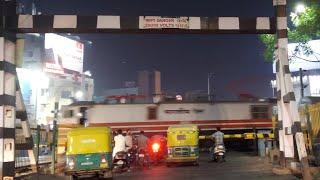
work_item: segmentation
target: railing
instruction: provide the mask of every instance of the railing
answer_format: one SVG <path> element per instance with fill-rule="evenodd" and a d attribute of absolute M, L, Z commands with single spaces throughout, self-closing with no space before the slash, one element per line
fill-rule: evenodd
<path fill-rule="evenodd" d="M 52 137 L 51 136 L 51 132 L 43 128 L 35 129 L 37 128 L 31 128 L 32 139 L 33 145 L 29 139 L 29 143 L 23 134 L 22 128 L 17 126 L 16 131 L 16 147 L 20 147 L 21 148 L 16 148 L 15 155 L 15 163 L 16 173 L 20 174 L 21 173 L 31 173 L 33 172 L 40 167 L 44 165 L 49 165 L 52 161 L 50 146 L 51 141 Z M 35 164 L 32 164 L 29 156 L 30 151 L 34 153 L 36 161 L 38 158 L 38 166 L 35 166 Z"/>
<path fill-rule="evenodd" d="M 28 167 L 32 164 L 30 164 L 30 160 L 28 156 L 24 156 L 26 157 L 16 157 L 15 162 L 15 167 L 17 168 L 21 168 Z M 50 164 L 52 162 L 52 158 L 50 153 L 49 155 L 47 155 L 39 156 L 39 161 L 38 159 L 39 165 Z"/>

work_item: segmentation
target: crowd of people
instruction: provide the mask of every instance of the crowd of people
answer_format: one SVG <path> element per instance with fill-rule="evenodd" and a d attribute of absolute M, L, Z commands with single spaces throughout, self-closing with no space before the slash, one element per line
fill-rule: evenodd
<path fill-rule="evenodd" d="M 114 135 L 114 139 L 113 158 L 117 152 L 123 151 L 127 152 L 131 149 L 132 149 L 134 144 L 136 144 L 137 148 L 140 149 L 146 149 L 149 139 L 146 135 L 145 137 L 144 131 L 140 131 L 139 135 L 137 137 L 133 137 L 132 131 L 128 130 L 125 132 L 123 132 L 120 128 Z"/>

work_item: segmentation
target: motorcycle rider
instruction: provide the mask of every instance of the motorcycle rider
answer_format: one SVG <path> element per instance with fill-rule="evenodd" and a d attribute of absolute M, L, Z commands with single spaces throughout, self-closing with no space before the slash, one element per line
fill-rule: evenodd
<path fill-rule="evenodd" d="M 117 134 L 114 138 L 114 143 L 113 154 L 113 158 L 114 158 L 117 152 L 124 151 L 126 150 L 125 138 L 122 133 L 122 131 L 120 128 L 117 132 Z"/>
<path fill-rule="evenodd" d="M 220 131 L 220 127 L 217 127 L 217 131 L 216 132 L 212 134 L 212 136 L 215 140 L 215 146 L 220 145 L 224 145 L 223 136 L 224 138 L 224 133 L 223 133 Z"/>
<path fill-rule="evenodd" d="M 150 161 L 150 158 L 148 154 L 148 145 L 147 147 L 149 140 L 149 138 L 144 135 L 144 131 L 140 131 L 140 133 L 138 137 L 137 136 L 137 141 L 138 151 L 140 154 L 140 151 L 143 151 L 145 156 L 144 157 L 148 165 Z"/>
<path fill-rule="evenodd" d="M 144 131 L 140 131 L 140 133 L 138 137 L 137 136 L 137 141 L 138 149 L 146 149 L 148 142 L 149 138 L 144 135 Z"/>
<path fill-rule="evenodd" d="M 133 144 L 133 139 L 132 134 L 130 130 L 127 130 L 126 134 L 125 139 L 126 152 L 128 152 L 131 148 L 132 150 Z"/>
<path fill-rule="evenodd" d="M 217 147 L 219 145 L 223 145 L 224 147 L 224 139 L 223 141 L 224 137 L 224 133 L 220 131 L 220 127 L 217 127 L 217 131 L 216 132 L 212 134 L 212 138 L 216 139 L 215 140 L 215 146 L 213 147 Z M 214 151 L 213 149 L 211 157 L 212 159 L 212 161 L 215 157 Z"/>

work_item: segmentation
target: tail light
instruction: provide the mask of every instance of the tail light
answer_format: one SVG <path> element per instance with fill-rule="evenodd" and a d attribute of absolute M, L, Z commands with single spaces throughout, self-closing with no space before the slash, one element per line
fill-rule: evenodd
<path fill-rule="evenodd" d="M 102 155 L 101 158 L 101 163 L 107 163 L 107 161 L 105 155 Z"/>
<path fill-rule="evenodd" d="M 72 158 L 68 158 L 67 164 L 69 169 L 74 169 L 75 167 L 75 160 Z"/>
<path fill-rule="evenodd" d="M 108 162 L 105 155 L 101 155 L 100 169 L 101 168 L 108 168 L 109 167 Z"/>
<path fill-rule="evenodd" d="M 158 152 L 160 147 L 161 146 L 157 143 L 153 143 L 155 144 L 152 144 L 152 148 L 153 152 Z"/>

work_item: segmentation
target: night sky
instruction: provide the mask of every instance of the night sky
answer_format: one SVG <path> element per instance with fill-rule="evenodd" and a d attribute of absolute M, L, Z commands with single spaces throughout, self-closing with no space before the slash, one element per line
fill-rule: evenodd
<path fill-rule="evenodd" d="M 104 89 L 122 87 L 125 81 L 136 81 L 138 70 L 160 70 L 162 74 L 162 85 L 164 91 L 182 93 L 192 90 L 207 90 L 207 75 L 210 71 L 215 74 L 213 82 L 216 94 L 219 99 L 230 99 L 238 93 L 249 93 L 262 97 L 270 97 L 272 93 L 269 82 L 274 77 L 272 73 L 272 64 L 265 62 L 262 54 L 264 48 L 257 35 L 170 35 L 94 34 L 81 34 L 81 38 L 92 41 L 92 45 L 86 47 L 84 68 L 91 71 L 95 80 L 95 91 L 98 96 Z M 135 16 L 144 15 L 185 16 L 241 16 L 245 17 L 266 16 L 273 16 L 272 0 L 203 0 L 199 1 L 191 0 L 161 0 L 156 1 L 146 0 L 61 0 L 38 0 L 37 5 L 39 10 L 44 14 L 82 14 L 86 15 L 107 14 Z"/>

